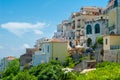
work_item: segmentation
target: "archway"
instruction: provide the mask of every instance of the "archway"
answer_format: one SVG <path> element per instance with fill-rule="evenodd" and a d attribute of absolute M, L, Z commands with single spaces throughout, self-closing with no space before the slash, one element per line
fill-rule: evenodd
<path fill-rule="evenodd" d="M 98 33 L 100 33 L 100 26 L 101 25 L 97 24 L 95 26 L 95 34 Z"/>
<path fill-rule="evenodd" d="M 87 25 L 86 30 L 86 34 L 92 34 L 92 26 L 91 25 Z"/>
<path fill-rule="evenodd" d="M 93 39 L 89 38 L 87 40 L 87 45 L 89 48 L 92 44 L 92 40 Z"/>
<path fill-rule="evenodd" d="M 113 35 L 116 33 L 112 31 L 110 34 Z"/>

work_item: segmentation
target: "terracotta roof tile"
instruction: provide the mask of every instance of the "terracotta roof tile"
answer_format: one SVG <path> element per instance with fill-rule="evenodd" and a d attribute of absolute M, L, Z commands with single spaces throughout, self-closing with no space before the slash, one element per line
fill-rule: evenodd
<path fill-rule="evenodd" d="M 8 60 L 12 60 L 17 59 L 15 57 L 9 56 L 5 58 Z"/>

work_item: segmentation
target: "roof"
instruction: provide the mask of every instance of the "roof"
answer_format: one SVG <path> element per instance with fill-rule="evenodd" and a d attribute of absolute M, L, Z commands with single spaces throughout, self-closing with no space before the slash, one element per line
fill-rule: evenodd
<path fill-rule="evenodd" d="M 8 60 L 12 60 L 16 59 L 16 58 L 12 56 L 9 56 L 5 58 Z"/>
<path fill-rule="evenodd" d="M 84 6 L 86 7 L 82 7 L 81 10 L 86 11 L 99 12 L 99 9 L 101 9 L 95 6 Z"/>
<path fill-rule="evenodd" d="M 46 42 L 68 42 L 63 39 L 51 38 L 53 39 L 51 39 L 48 41 Z"/>
<path fill-rule="evenodd" d="M 104 37 L 109 36 L 120 36 L 120 34 L 111 34 L 107 35 L 102 36 Z"/>

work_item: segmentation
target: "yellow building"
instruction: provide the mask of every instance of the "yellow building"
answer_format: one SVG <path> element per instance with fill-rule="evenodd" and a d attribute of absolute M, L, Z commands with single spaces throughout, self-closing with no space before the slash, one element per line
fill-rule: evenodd
<path fill-rule="evenodd" d="M 67 42 L 65 41 L 59 41 L 53 40 L 49 42 L 49 43 L 51 47 L 51 59 L 54 60 L 59 60 L 60 62 L 64 62 L 67 56 Z"/>
<path fill-rule="evenodd" d="M 103 43 L 104 53 L 104 61 L 118 62 L 120 62 L 120 35 L 107 35 L 105 36 L 104 36 L 103 41 L 104 45 Z"/>
<path fill-rule="evenodd" d="M 104 43 L 103 47 L 104 45 L 104 50 L 111 50 L 120 49 L 120 35 L 106 35 L 105 37 L 104 35 L 103 41 L 104 39 L 103 43 Z"/>
<path fill-rule="evenodd" d="M 67 56 L 67 42 L 63 40 L 57 39 L 53 39 L 49 40 L 43 43 L 42 47 L 41 51 L 42 50 L 41 52 L 46 56 L 43 57 L 45 57 L 43 61 L 42 59 L 42 61 L 48 62 L 52 60 L 57 60 L 63 63 L 65 60 Z"/>

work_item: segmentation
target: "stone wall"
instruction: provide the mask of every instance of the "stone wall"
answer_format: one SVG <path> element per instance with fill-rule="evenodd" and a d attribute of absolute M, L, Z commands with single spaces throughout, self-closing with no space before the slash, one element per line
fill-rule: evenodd
<path fill-rule="evenodd" d="M 104 56 L 103 60 L 106 61 L 116 62 L 120 62 L 120 50 L 105 50 L 104 52 Z"/>

